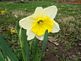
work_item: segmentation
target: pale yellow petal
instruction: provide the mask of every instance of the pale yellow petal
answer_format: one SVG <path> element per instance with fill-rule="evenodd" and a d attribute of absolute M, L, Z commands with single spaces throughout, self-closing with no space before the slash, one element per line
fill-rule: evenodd
<path fill-rule="evenodd" d="M 36 8 L 34 13 L 36 14 L 40 14 L 43 13 L 44 9 L 42 7 L 38 7 Z"/>
<path fill-rule="evenodd" d="M 54 21 L 54 25 L 53 28 L 52 33 L 56 33 L 60 31 L 60 28 L 58 23 Z"/>
<path fill-rule="evenodd" d="M 54 19 L 57 13 L 57 7 L 53 5 L 53 6 L 48 7 L 44 9 L 45 13 L 50 17 L 53 19 Z"/>
<path fill-rule="evenodd" d="M 31 30 L 27 30 L 26 34 L 27 36 L 27 40 L 29 40 L 34 39 L 35 35 Z"/>
<path fill-rule="evenodd" d="M 20 27 L 24 28 L 25 29 L 30 29 L 32 26 L 33 21 L 32 16 L 28 16 L 28 17 L 21 19 L 19 22 Z"/>
<path fill-rule="evenodd" d="M 37 39 L 42 40 L 43 40 L 44 36 L 37 36 L 36 35 Z"/>
<path fill-rule="evenodd" d="M 45 16 L 45 13 L 43 8 L 41 7 L 37 7 L 35 10 L 34 14 L 33 15 L 34 18 L 40 16 Z"/>

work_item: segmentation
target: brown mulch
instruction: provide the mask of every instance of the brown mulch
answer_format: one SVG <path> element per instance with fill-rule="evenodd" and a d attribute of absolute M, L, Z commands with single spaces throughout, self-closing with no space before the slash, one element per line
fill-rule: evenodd
<path fill-rule="evenodd" d="M 81 1 L 76 1 L 72 2 L 64 2 L 62 3 L 69 4 L 81 4 Z"/>
<path fill-rule="evenodd" d="M 69 0 L 71 1 L 67 0 L 59 0 L 59 2 L 66 4 L 81 4 L 81 0 L 71 0 L 73 1 Z"/>
<path fill-rule="evenodd" d="M 63 44 L 55 45 L 55 44 L 48 42 L 48 44 L 47 44 L 47 50 L 46 50 L 46 54 L 45 54 L 44 61 L 62 61 L 61 59 L 65 59 L 66 60 L 66 59 L 69 59 L 70 61 L 77 61 L 77 58 L 78 58 L 79 61 L 81 61 L 81 41 L 78 42 L 76 43 L 76 46 L 73 47 L 67 50 L 66 51 L 64 50 L 64 45 Z M 60 58 L 62 58 L 60 59 Z M 77 57 L 78 56 L 78 57 Z"/>

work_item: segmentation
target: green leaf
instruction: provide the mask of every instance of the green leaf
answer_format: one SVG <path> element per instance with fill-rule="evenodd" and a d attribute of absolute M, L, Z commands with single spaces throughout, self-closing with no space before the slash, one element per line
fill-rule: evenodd
<path fill-rule="evenodd" d="M 3 37 L 0 36 L 0 48 L 3 54 L 3 55 L 7 60 L 8 58 L 12 61 L 18 61 L 18 58 L 17 57 L 9 46 L 6 42 Z"/>
<path fill-rule="evenodd" d="M 32 60 L 30 61 L 41 61 L 41 58 L 42 54 L 41 56 L 42 52 L 39 46 L 38 45 L 39 43 L 37 38 L 35 37 L 32 41 L 32 51 L 31 56 L 32 54 Z"/>
<path fill-rule="evenodd" d="M 48 39 L 48 30 L 46 30 L 44 37 L 42 44 L 42 51 L 44 52 L 46 48 L 46 46 Z"/>
<path fill-rule="evenodd" d="M 19 21 L 16 21 L 16 28 L 17 34 L 19 34 L 20 26 L 19 25 Z"/>
<path fill-rule="evenodd" d="M 5 61 L 1 51 L 0 52 L 0 61 Z"/>
<path fill-rule="evenodd" d="M 21 28 L 19 32 L 19 36 L 20 44 L 22 52 L 23 58 L 24 61 L 30 61 L 30 53 L 29 42 L 27 41 L 26 30 L 25 30 Z"/>

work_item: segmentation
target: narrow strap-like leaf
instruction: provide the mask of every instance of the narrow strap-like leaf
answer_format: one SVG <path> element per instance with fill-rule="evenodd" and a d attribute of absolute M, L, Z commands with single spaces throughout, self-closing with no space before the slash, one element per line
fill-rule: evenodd
<path fill-rule="evenodd" d="M 4 57 L 5 57 L 6 60 L 8 58 L 12 61 L 18 61 L 18 58 L 17 57 L 9 46 L 4 39 L 5 38 L 0 37 L 0 48 L 2 52 Z"/>
<path fill-rule="evenodd" d="M 5 60 L 1 51 L 0 52 L 0 61 L 5 61 Z"/>
<path fill-rule="evenodd" d="M 19 25 L 19 21 L 16 21 L 16 30 L 17 34 L 19 34 L 20 26 Z"/>
<path fill-rule="evenodd" d="M 31 56 L 32 54 L 32 60 L 30 61 L 41 61 L 41 52 L 42 52 L 39 46 L 38 47 L 39 42 L 37 38 L 35 37 L 32 42 L 32 51 Z"/>
<path fill-rule="evenodd" d="M 22 52 L 23 58 L 24 61 L 30 61 L 30 50 L 28 40 L 27 42 L 26 30 L 25 30 L 21 28 L 19 32 L 19 39 Z"/>
<path fill-rule="evenodd" d="M 48 30 L 46 30 L 44 37 L 42 44 L 42 51 L 44 52 L 46 48 L 46 46 L 48 39 Z"/>

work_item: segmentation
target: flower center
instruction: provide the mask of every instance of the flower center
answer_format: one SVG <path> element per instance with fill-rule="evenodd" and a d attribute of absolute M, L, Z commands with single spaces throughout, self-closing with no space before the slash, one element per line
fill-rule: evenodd
<path fill-rule="evenodd" d="M 43 36 L 46 30 L 48 30 L 48 32 L 51 32 L 54 24 L 53 20 L 54 22 L 54 20 L 47 16 L 43 17 L 39 17 L 35 18 L 35 19 L 32 25 L 32 32 L 36 34 L 38 36 Z"/>
<path fill-rule="evenodd" d="M 40 20 L 36 23 L 41 24 L 43 23 L 43 20 Z"/>

